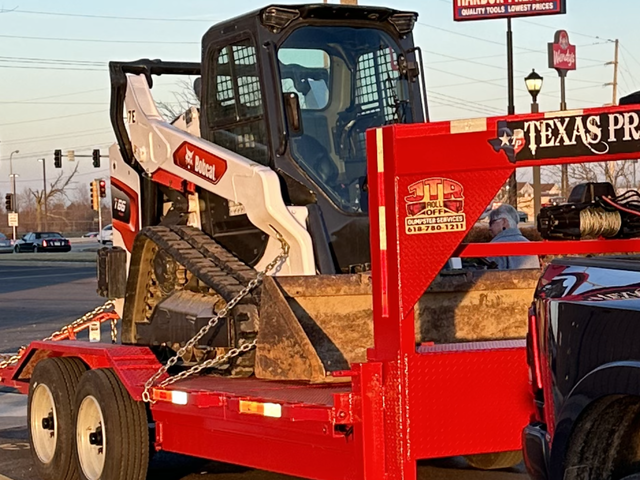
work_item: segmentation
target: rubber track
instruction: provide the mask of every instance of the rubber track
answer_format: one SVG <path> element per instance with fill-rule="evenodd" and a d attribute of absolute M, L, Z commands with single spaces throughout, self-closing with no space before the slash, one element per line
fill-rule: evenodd
<path fill-rule="evenodd" d="M 185 227 L 176 229 L 191 241 L 185 240 L 177 233 L 166 227 L 147 227 L 141 231 L 141 235 L 147 237 L 194 275 L 207 286 L 215 291 L 227 302 L 236 297 L 248 282 L 240 282 L 237 277 L 245 279 L 251 277 L 247 269 L 252 270 L 227 251 L 223 256 L 223 248 L 203 233 L 199 235 Z M 258 304 L 252 295 L 248 295 L 239 303 L 244 304 Z M 228 257 L 232 260 L 226 268 L 221 268 L 218 264 Z M 238 271 L 234 268 L 238 264 Z M 217 253 L 204 254 L 211 252 Z"/>
<path fill-rule="evenodd" d="M 172 226 L 171 229 L 198 251 L 215 263 L 217 267 L 223 270 L 245 286 L 257 277 L 257 272 L 243 262 L 201 230 L 188 226 Z"/>

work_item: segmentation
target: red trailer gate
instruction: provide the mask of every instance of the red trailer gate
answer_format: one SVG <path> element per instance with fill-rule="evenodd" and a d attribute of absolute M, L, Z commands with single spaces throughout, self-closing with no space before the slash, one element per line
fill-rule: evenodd
<path fill-rule="evenodd" d="M 481 256 L 625 252 L 637 241 L 629 240 L 462 245 L 463 239 L 516 167 L 627 159 L 640 150 L 639 134 L 632 120 L 633 106 L 539 115 L 386 127 L 367 134 L 374 303 L 374 347 L 369 351 L 367 363 L 351 365 L 351 383 L 327 386 L 206 377 L 191 378 L 152 392 L 155 401 L 150 408 L 156 427 L 156 448 L 315 479 L 383 480 L 416 478 L 416 460 L 520 449 L 520 434 L 533 411 L 524 341 L 415 346 L 413 307 L 451 256 Z M 0 370 L 0 380 L 25 390 L 35 362 L 48 356 L 77 356 L 92 368 L 113 368 L 134 399 L 140 400 L 145 381 L 161 366 L 147 348 L 73 342 L 34 342 L 14 368 Z"/>

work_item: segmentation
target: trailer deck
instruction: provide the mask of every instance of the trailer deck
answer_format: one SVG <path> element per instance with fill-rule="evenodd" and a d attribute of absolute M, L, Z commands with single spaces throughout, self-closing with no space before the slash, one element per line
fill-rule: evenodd
<path fill-rule="evenodd" d="M 506 134 L 510 126 L 576 116 L 623 115 L 634 107 L 617 107 L 576 112 L 386 127 L 367 133 L 372 258 L 374 341 L 366 363 L 351 364 L 351 371 L 341 373 L 348 382 L 327 386 L 201 376 L 153 390 L 150 412 L 155 424 L 155 448 L 320 480 L 372 480 L 415 479 L 417 459 L 519 450 L 521 433 L 533 411 L 525 347 L 523 340 L 460 344 L 415 346 L 414 305 L 452 255 L 473 256 L 581 253 L 611 253 L 635 244 L 629 241 L 555 242 L 462 246 L 463 239 L 516 167 L 628 159 L 629 149 L 612 148 L 606 155 L 576 147 L 574 153 L 561 155 L 537 150 L 533 157 Z M 26 391 L 31 371 L 40 359 L 53 356 L 76 356 L 91 368 L 112 368 L 133 398 L 140 401 L 144 383 L 161 365 L 147 347 L 65 342 L 33 342 L 15 367 L 0 371 L 0 381 Z M 637 140 L 631 150 L 640 151 Z"/>

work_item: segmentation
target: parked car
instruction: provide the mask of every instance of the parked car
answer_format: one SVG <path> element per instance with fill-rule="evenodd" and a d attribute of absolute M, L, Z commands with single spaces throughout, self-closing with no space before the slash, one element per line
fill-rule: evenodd
<path fill-rule="evenodd" d="M 64 238 L 60 233 L 54 232 L 30 232 L 25 235 L 15 243 L 14 250 L 15 253 L 30 252 L 48 252 L 52 251 L 61 252 L 69 252 L 71 249 L 71 245 L 68 239 Z"/>
<path fill-rule="evenodd" d="M 525 212 L 521 211 L 517 211 L 518 216 L 519 218 L 519 222 L 522 223 L 527 223 L 529 220 L 528 214 Z"/>
<path fill-rule="evenodd" d="M 13 250 L 13 240 L 7 239 L 7 238 L 4 234 L 0 233 L 0 253 L 11 253 Z"/>
<path fill-rule="evenodd" d="M 100 232 L 88 232 L 81 237 L 85 238 L 97 238 Z"/>
<path fill-rule="evenodd" d="M 107 244 L 109 242 L 113 243 L 113 234 L 112 225 L 110 224 L 106 226 L 105 226 L 100 233 L 98 240 L 103 244 Z"/>

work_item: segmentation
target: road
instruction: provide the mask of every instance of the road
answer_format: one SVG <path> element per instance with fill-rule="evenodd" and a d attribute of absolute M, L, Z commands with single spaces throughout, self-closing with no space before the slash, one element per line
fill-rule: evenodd
<path fill-rule="evenodd" d="M 12 351 L 33 339 L 43 337 L 104 302 L 96 295 L 95 266 L 56 264 L 23 264 L 8 262 L 0 264 L 0 352 Z M 0 480 L 38 480 L 33 470 L 26 425 L 26 398 L 8 389 L 0 387 Z M 294 478 L 267 472 L 172 455 L 161 454 L 152 463 L 148 480 L 294 480 Z M 426 480 L 524 480 L 528 478 L 521 467 L 513 470 L 494 472 L 480 472 L 468 468 L 463 459 L 455 458 L 420 464 L 418 479 Z"/>

